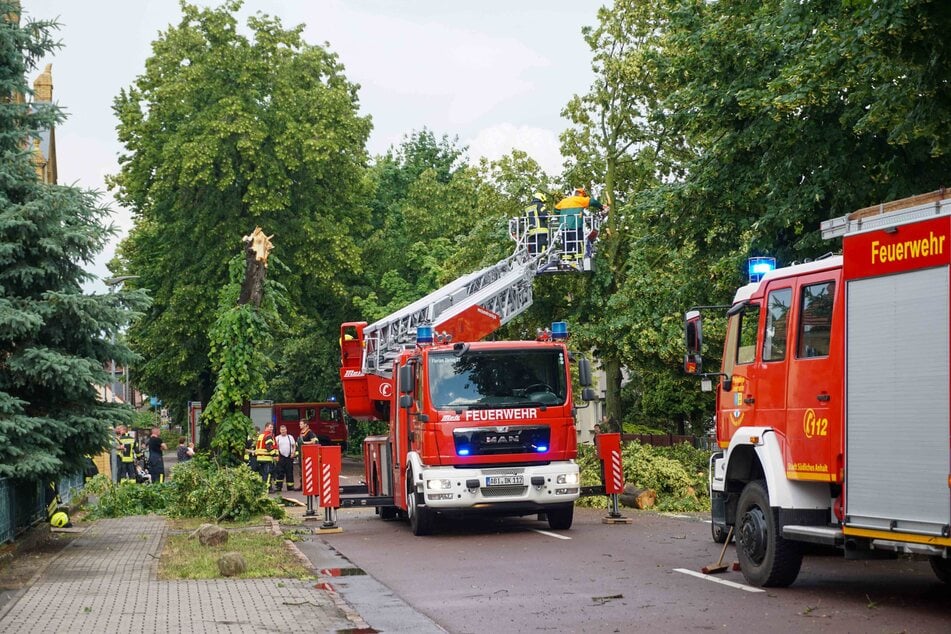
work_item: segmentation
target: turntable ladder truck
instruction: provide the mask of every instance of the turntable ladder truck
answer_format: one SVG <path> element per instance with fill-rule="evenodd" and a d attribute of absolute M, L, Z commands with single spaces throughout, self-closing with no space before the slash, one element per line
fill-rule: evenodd
<path fill-rule="evenodd" d="M 565 324 L 559 321 L 532 341 L 480 341 L 527 309 L 532 304 L 532 281 L 537 274 L 560 269 L 559 255 L 551 248 L 530 255 L 523 234 L 518 234 L 516 252 L 493 265 L 464 276 L 375 323 L 348 322 L 341 325 L 341 377 L 348 414 L 356 419 L 388 421 L 388 434 L 366 438 L 363 446 L 368 497 L 342 496 L 341 506 L 374 505 L 382 518 L 408 517 L 414 535 L 431 534 L 439 516 L 479 514 L 544 516 L 552 529 L 570 529 L 579 488 L 575 415 Z M 584 400 L 592 400 L 589 363 L 581 357 L 578 362 Z"/>

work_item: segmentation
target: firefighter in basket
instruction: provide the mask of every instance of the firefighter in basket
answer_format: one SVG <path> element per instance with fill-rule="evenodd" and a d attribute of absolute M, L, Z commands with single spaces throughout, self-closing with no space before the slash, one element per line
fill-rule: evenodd
<path fill-rule="evenodd" d="M 529 254 L 533 256 L 546 250 L 549 243 L 548 211 L 546 207 L 547 198 L 542 192 L 535 192 L 532 196 L 531 204 L 525 208 L 527 244 Z"/>

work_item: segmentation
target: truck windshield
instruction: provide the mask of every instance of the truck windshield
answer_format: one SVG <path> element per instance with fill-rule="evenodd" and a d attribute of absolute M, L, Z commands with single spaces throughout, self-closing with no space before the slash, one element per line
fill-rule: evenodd
<path fill-rule="evenodd" d="M 534 350 L 493 350 L 464 352 L 461 356 L 449 351 L 432 354 L 429 359 L 430 395 L 433 406 L 437 409 L 495 408 L 560 405 L 565 403 L 567 397 L 565 357 L 562 350 L 547 348 Z"/>

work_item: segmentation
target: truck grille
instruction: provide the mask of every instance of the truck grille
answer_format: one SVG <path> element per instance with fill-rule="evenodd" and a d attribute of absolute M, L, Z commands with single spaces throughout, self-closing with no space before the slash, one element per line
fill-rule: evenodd
<path fill-rule="evenodd" d="M 494 497 L 517 496 L 524 495 L 527 490 L 528 486 L 502 486 L 498 487 L 484 487 L 480 489 L 483 496 L 487 498 Z"/>
<path fill-rule="evenodd" d="M 483 455 L 514 454 L 535 454 L 546 453 L 550 448 L 550 427 L 540 425 L 538 426 L 500 426 L 457 429 L 453 432 L 454 442 L 457 454 L 470 456 Z"/>

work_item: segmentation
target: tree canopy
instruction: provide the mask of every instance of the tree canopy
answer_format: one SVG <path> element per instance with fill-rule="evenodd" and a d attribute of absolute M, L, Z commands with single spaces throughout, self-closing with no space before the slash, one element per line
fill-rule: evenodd
<path fill-rule="evenodd" d="M 228 282 L 228 264 L 242 236 L 256 225 L 272 236 L 286 267 L 278 276 L 294 309 L 285 316 L 290 332 L 268 353 L 283 371 L 277 399 L 324 396 L 336 387 L 334 333 L 349 299 L 349 284 L 362 268 L 359 237 L 368 225 L 365 143 L 370 129 L 369 118 L 358 115 L 357 86 L 347 80 L 336 54 L 301 40 L 302 26 L 285 29 L 277 18 L 261 15 L 248 17 L 246 36 L 233 16 L 242 3 L 232 0 L 209 10 L 182 2 L 182 21 L 159 35 L 143 74 L 114 100 L 120 140 L 125 147 L 120 171 L 112 180 L 121 201 L 132 210 L 135 226 L 121 246 L 119 270 L 141 276 L 136 284 L 151 290 L 156 302 L 131 331 L 131 341 L 146 360 L 137 372 L 142 386 L 180 408 L 188 400 L 208 401 L 214 381 L 209 354 L 208 333 L 216 317 L 216 290 Z"/>

